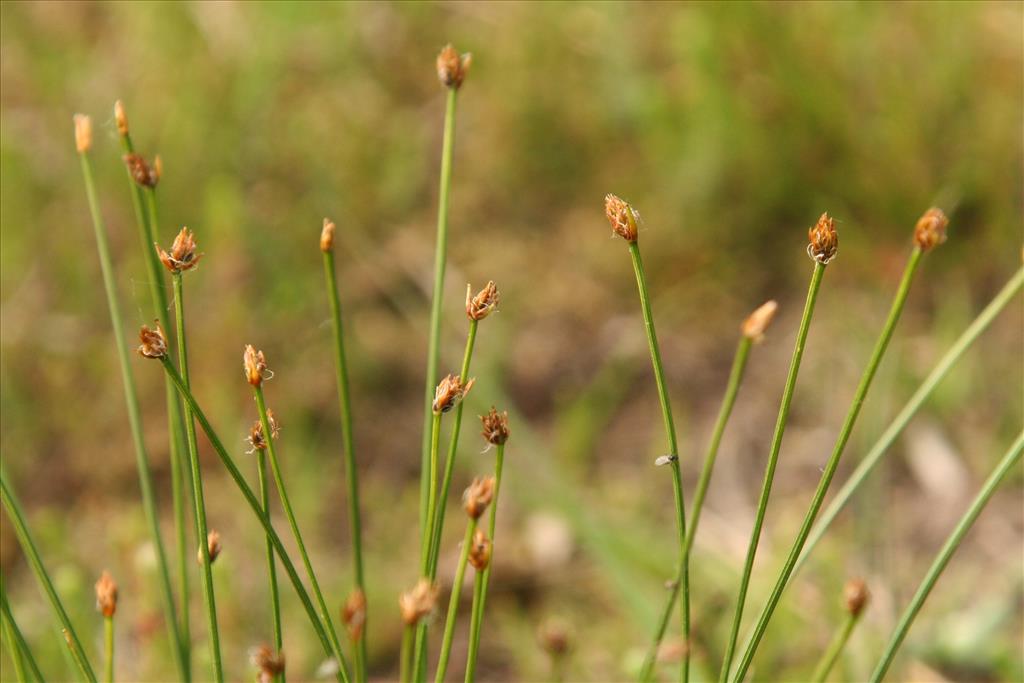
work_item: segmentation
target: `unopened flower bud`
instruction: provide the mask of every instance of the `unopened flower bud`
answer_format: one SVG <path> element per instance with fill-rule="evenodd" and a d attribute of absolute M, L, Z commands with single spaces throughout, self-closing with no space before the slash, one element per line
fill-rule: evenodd
<path fill-rule="evenodd" d="M 95 584 L 96 604 L 97 608 L 104 617 L 113 617 L 116 611 L 118 596 L 118 588 L 115 582 L 109 573 L 105 569 L 99 579 Z"/>
<path fill-rule="evenodd" d="M 928 251 L 946 241 L 946 229 L 948 225 L 948 219 L 942 210 L 933 207 L 926 211 L 916 224 L 914 234 L 914 241 L 921 250 Z"/>
<path fill-rule="evenodd" d="M 335 223 L 326 217 L 323 220 L 323 225 L 320 240 L 320 248 L 322 252 L 328 252 L 332 250 L 333 246 L 335 229 L 336 229 Z"/>
<path fill-rule="evenodd" d="M 809 243 L 807 249 L 808 255 L 814 260 L 823 265 L 827 265 L 836 255 L 838 246 L 838 236 L 835 227 L 835 221 L 826 213 L 822 214 L 815 226 L 809 229 L 808 234 Z"/>
<path fill-rule="evenodd" d="M 438 384 L 435 391 L 435 396 L 432 405 L 433 412 L 436 414 L 446 413 L 461 401 L 473 386 L 475 379 L 469 379 L 464 385 L 461 381 L 460 377 L 453 374 L 449 374 Z"/>
<path fill-rule="evenodd" d="M 605 198 L 605 208 L 606 216 L 614 232 L 630 243 L 636 243 L 638 236 L 638 214 L 628 203 L 615 195 L 609 193 Z"/>
<path fill-rule="evenodd" d="M 74 119 L 76 148 L 79 153 L 87 152 L 91 148 L 92 140 L 92 130 L 91 119 L 89 116 L 81 114 L 75 114 Z"/>
<path fill-rule="evenodd" d="M 495 477 L 476 477 L 472 482 L 469 487 L 465 490 L 463 498 L 464 508 L 469 516 L 474 519 L 478 519 L 483 513 L 491 502 L 493 498 L 496 481 Z"/>
<path fill-rule="evenodd" d="M 212 565 L 221 552 L 222 548 L 221 541 L 221 536 L 217 530 L 212 529 L 208 532 L 207 539 L 207 549 L 209 556 L 209 560 Z M 202 566 L 204 558 L 203 559 L 202 547 L 197 552 L 197 562 Z"/>
<path fill-rule="evenodd" d="M 147 358 L 157 359 L 164 358 L 167 354 L 167 342 L 162 329 L 158 322 L 152 329 L 145 325 L 141 327 L 139 335 L 141 343 L 137 350 L 139 354 Z"/>
<path fill-rule="evenodd" d="M 743 336 L 749 339 L 754 343 L 759 343 L 763 338 L 766 330 L 772 321 L 777 311 L 778 307 L 777 301 L 769 300 L 760 306 L 747 317 L 742 326 L 742 332 Z"/>
<path fill-rule="evenodd" d="M 202 255 L 196 251 L 197 247 L 193 232 L 184 226 L 176 237 L 169 252 L 163 250 L 158 245 L 154 245 L 160 260 L 170 273 L 179 273 L 192 269 L 196 266 Z"/>
<path fill-rule="evenodd" d="M 400 594 L 399 603 L 402 621 L 409 626 L 413 626 L 432 613 L 436 605 L 438 593 L 438 588 L 425 578 L 421 578 L 412 590 Z"/>
<path fill-rule="evenodd" d="M 466 304 L 466 311 L 468 318 L 475 321 L 479 321 L 488 316 L 496 307 L 499 301 L 499 293 L 494 282 L 490 280 L 485 287 L 478 293 L 474 297 L 471 293 L 471 286 L 467 283 Z"/>
<path fill-rule="evenodd" d="M 848 581 L 845 585 L 843 591 L 845 607 L 854 617 L 859 616 L 867 604 L 870 598 L 870 593 L 863 579 L 856 578 Z"/>
<path fill-rule="evenodd" d="M 472 539 L 468 555 L 468 562 L 479 572 L 485 570 L 489 564 L 492 552 L 492 542 L 481 529 L 477 529 Z"/>
<path fill-rule="evenodd" d="M 503 445 L 507 440 L 510 433 L 509 429 L 508 414 L 506 410 L 501 413 L 500 415 L 493 406 L 489 413 L 480 417 L 483 428 L 482 435 L 487 442 L 494 445 Z"/>
<path fill-rule="evenodd" d="M 115 119 L 118 131 L 121 136 L 125 136 L 129 134 L 129 130 L 128 121 L 124 105 L 120 99 L 115 102 L 114 109 Z"/>
<path fill-rule="evenodd" d="M 471 64 L 471 54 L 460 55 L 450 43 L 442 49 L 437 58 L 436 63 L 439 80 L 444 86 L 455 89 L 460 88 Z"/>
<path fill-rule="evenodd" d="M 254 667 L 258 669 L 258 683 L 271 683 L 279 676 L 285 672 L 285 657 L 283 651 L 276 652 L 269 646 L 264 644 L 250 651 L 250 657 Z"/>
<path fill-rule="evenodd" d="M 252 345 L 246 345 L 243 355 L 243 365 L 246 378 L 249 383 L 254 387 L 259 387 L 262 383 L 264 379 L 269 379 L 269 377 L 265 377 L 269 371 L 262 351 L 256 351 Z"/>
<path fill-rule="evenodd" d="M 346 626 L 352 642 L 358 642 L 362 636 L 364 624 L 365 625 L 367 604 L 365 595 L 363 591 L 357 588 L 350 593 L 342 610 L 342 621 Z"/>

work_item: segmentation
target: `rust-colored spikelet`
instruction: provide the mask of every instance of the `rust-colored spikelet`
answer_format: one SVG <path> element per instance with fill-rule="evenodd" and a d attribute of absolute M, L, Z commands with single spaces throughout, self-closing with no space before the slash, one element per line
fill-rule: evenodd
<path fill-rule="evenodd" d="M 207 540 L 207 547 L 211 564 L 213 564 L 221 552 L 222 549 L 220 533 L 214 529 L 208 531 Z M 201 547 L 197 552 L 197 562 L 201 565 L 204 561 Z"/>
<path fill-rule="evenodd" d="M 336 228 L 335 223 L 328 218 L 323 218 L 323 225 L 320 240 L 320 248 L 322 252 L 330 252 L 333 248 L 334 236 Z"/>
<path fill-rule="evenodd" d="M 455 89 L 460 88 L 471 64 L 472 56 L 468 53 L 460 55 L 452 45 L 448 44 L 439 53 L 436 63 L 439 80 L 444 86 Z"/>
<path fill-rule="evenodd" d="M 499 413 L 493 405 L 488 414 L 479 417 L 483 426 L 482 435 L 487 442 L 494 445 L 503 445 L 507 440 L 510 434 L 508 416 L 507 410 Z"/>
<path fill-rule="evenodd" d="M 778 309 L 778 303 L 774 300 L 769 300 L 753 311 L 746 319 L 741 327 L 743 336 L 749 339 L 754 343 L 758 343 L 763 339 L 765 331 L 771 323 Z"/>
<path fill-rule="evenodd" d="M 481 529 L 477 529 L 472 539 L 468 555 L 468 562 L 479 572 L 484 570 L 488 567 L 492 553 L 492 542 Z"/>
<path fill-rule="evenodd" d="M 258 450 L 266 450 L 267 444 L 261 420 L 256 420 L 250 430 L 250 433 L 246 440 L 252 448 L 248 452 L 250 454 Z M 268 409 L 267 412 L 267 419 L 271 434 L 271 438 L 277 439 L 280 431 L 280 426 L 276 419 L 273 411 Z"/>
<path fill-rule="evenodd" d="M 567 627 L 560 622 L 550 620 L 540 627 L 538 635 L 538 639 L 542 648 L 551 656 L 555 658 L 560 657 L 569 651 L 570 645 L 570 638 Z"/>
<path fill-rule="evenodd" d="M 193 232 L 184 226 L 174 240 L 170 252 L 165 251 L 157 245 L 153 245 L 160 260 L 170 273 L 178 273 L 193 269 L 198 263 L 203 254 L 197 252 L 197 246 Z"/>
<path fill-rule="evenodd" d="M 90 117 L 83 114 L 75 114 L 73 118 L 74 120 L 76 148 L 79 153 L 85 153 L 91 148 L 92 140 L 92 126 Z"/>
<path fill-rule="evenodd" d="M 246 345 L 243 355 L 243 365 L 246 378 L 249 383 L 255 387 L 259 387 L 262 383 L 264 379 L 270 379 L 264 376 L 269 373 L 263 351 L 258 351 L 251 345 Z"/>
<path fill-rule="evenodd" d="M 463 496 L 464 508 L 469 516 L 474 519 L 478 519 L 483 513 L 492 500 L 496 481 L 495 477 L 476 477 L 465 491 Z"/>
<path fill-rule="evenodd" d="M 472 293 L 471 286 L 467 283 L 466 304 L 466 311 L 468 318 L 475 321 L 479 321 L 483 319 L 496 309 L 499 301 L 499 293 L 494 281 L 489 281 L 485 287 L 474 296 Z"/>
<path fill-rule="evenodd" d="M 276 653 L 269 645 L 263 644 L 250 650 L 250 657 L 253 665 L 258 670 L 257 679 L 257 683 L 270 683 L 278 676 L 285 672 L 285 658 L 283 650 Z"/>
<path fill-rule="evenodd" d="M 157 169 L 153 167 L 139 154 L 132 153 L 124 155 L 123 158 L 134 181 L 141 186 L 153 188 L 156 187 L 159 181 L 159 173 Z"/>
<path fill-rule="evenodd" d="M 416 625 L 422 619 L 432 613 L 436 605 L 438 593 L 438 588 L 425 578 L 421 578 L 412 589 L 401 594 L 399 598 L 399 605 L 402 621 L 409 626 Z"/>
<path fill-rule="evenodd" d="M 367 604 L 364 592 L 357 587 L 349 595 L 342 609 L 342 621 L 346 626 L 350 637 L 353 642 L 358 642 L 362 636 L 364 625 L 366 620 Z"/>
<path fill-rule="evenodd" d="M 608 194 L 605 198 L 605 212 L 613 231 L 628 242 L 635 243 L 638 237 L 638 214 L 629 204 L 614 194 Z"/>
<path fill-rule="evenodd" d="M 108 571 L 104 570 L 99 579 L 95 584 L 96 604 L 97 608 L 104 617 L 113 617 L 116 611 L 118 596 L 118 589 L 117 585 Z"/>
<path fill-rule="evenodd" d="M 167 340 L 160 325 L 157 321 L 154 328 L 143 325 L 140 329 L 139 335 L 141 343 L 137 350 L 140 355 L 147 358 L 157 359 L 164 358 L 167 354 Z"/>
<path fill-rule="evenodd" d="M 855 617 L 860 615 L 870 599 L 870 593 L 864 580 L 859 578 L 848 580 L 844 587 L 843 592 L 845 606 L 849 613 Z"/>
<path fill-rule="evenodd" d="M 814 260 L 823 265 L 827 264 L 835 257 L 838 247 L 838 238 L 834 219 L 824 212 L 815 225 L 809 229 L 808 234 L 809 243 L 807 249 L 808 255 Z"/>
<path fill-rule="evenodd" d="M 446 413 L 461 401 L 470 390 L 476 379 L 470 378 L 464 385 L 458 375 L 449 374 L 437 385 L 432 406 L 433 412 L 437 414 Z"/>
<path fill-rule="evenodd" d="M 928 251 L 946 241 L 946 230 L 949 220 L 941 209 L 933 207 L 924 213 L 915 226 L 914 241 L 921 250 Z"/>
<path fill-rule="evenodd" d="M 116 124 L 118 131 L 121 136 L 127 136 L 129 133 L 129 128 L 128 121 L 124 105 L 121 100 L 117 100 L 114 105 L 114 112 Z"/>

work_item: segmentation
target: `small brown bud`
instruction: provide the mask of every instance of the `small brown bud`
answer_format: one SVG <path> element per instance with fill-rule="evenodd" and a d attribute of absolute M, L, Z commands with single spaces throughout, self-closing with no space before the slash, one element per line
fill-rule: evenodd
<path fill-rule="evenodd" d="M 92 130 L 91 119 L 89 116 L 81 114 L 75 114 L 74 119 L 76 148 L 79 153 L 85 153 L 91 148 L 92 140 Z"/>
<path fill-rule="evenodd" d="M 845 585 L 843 591 L 845 607 L 855 617 L 860 615 L 870 599 L 870 593 L 863 579 L 856 578 L 848 581 Z"/>
<path fill-rule="evenodd" d="M 118 131 L 121 136 L 127 136 L 129 133 L 129 128 L 125 108 L 121 100 L 117 100 L 115 103 L 114 108 L 115 119 Z"/>
<path fill-rule="evenodd" d="M 138 184 L 145 187 L 155 188 L 159 181 L 159 170 L 150 166 L 146 160 L 139 154 L 132 153 L 124 155 L 123 158 L 134 181 Z"/>
<path fill-rule="evenodd" d="M 152 329 L 145 325 L 141 327 L 139 335 L 141 343 L 137 350 L 139 354 L 147 358 L 157 359 L 164 358 L 167 353 L 167 342 L 162 329 L 157 321 Z"/>
<path fill-rule="evenodd" d="M 475 321 L 479 321 L 488 316 L 496 307 L 499 301 L 499 293 L 494 282 L 490 280 L 485 287 L 473 297 L 471 293 L 471 286 L 467 283 L 466 306 L 466 311 L 468 318 Z"/>
<path fill-rule="evenodd" d="M 472 482 L 469 487 L 465 490 L 463 498 L 464 508 L 469 516 L 474 519 L 478 519 L 483 513 L 491 502 L 493 498 L 496 481 L 495 477 L 476 477 Z"/>
<path fill-rule="evenodd" d="M 250 433 L 246 440 L 252 448 L 247 453 L 251 454 L 256 451 L 266 449 L 267 445 L 261 420 L 256 420 L 251 428 Z M 267 412 L 267 418 L 272 438 L 277 440 L 280 430 L 279 424 L 276 420 L 273 411 L 268 409 Z"/>
<path fill-rule="evenodd" d="M 118 596 L 118 588 L 115 582 L 109 573 L 105 569 L 99 579 L 95 584 L 96 604 L 97 608 L 104 617 L 113 617 L 116 611 Z"/>
<path fill-rule="evenodd" d="M 320 248 L 322 252 L 327 252 L 331 251 L 333 247 L 334 235 L 336 227 L 334 223 L 329 219 L 325 217 L 323 220 L 323 225 L 320 240 Z"/>
<path fill-rule="evenodd" d="M 469 563 L 479 572 L 485 570 L 489 564 L 492 552 L 492 542 L 481 529 L 477 529 L 472 539 L 469 551 L 468 558 Z"/>
<path fill-rule="evenodd" d="M 482 435 L 487 442 L 494 445 L 504 445 L 510 435 L 507 410 L 500 413 L 500 415 L 493 406 L 487 415 L 480 416 L 483 428 Z"/>
<path fill-rule="evenodd" d="M 628 203 L 615 195 L 609 193 L 605 198 L 605 207 L 606 215 L 614 232 L 630 243 L 636 243 L 638 236 L 638 214 Z"/>
<path fill-rule="evenodd" d="M 948 225 L 948 219 L 942 210 L 933 207 L 926 211 L 916 224 L 914 234 L 914 241 L 921 250 L 928 251 L 946 241 L 946 229 Z"/>
<path fill-rule="evenodd" d="M 258 672 L 257 683 L 272 683 L 273 680 L 285 672 L 285 657 L 283 651 L 276 652 L 268 645 L 264 644 L 250 650 L 250 656 L 253 666 L 257 668 Z"/>
<path fill-rule="evenodd" d="M 822 214 L 815 226 L 809 229 L 808 234 L 809 243 L 807 249 L 808 255 L 814 260 L 826 266 L 836 255 L 838 246 L 838 236 L 835 227 L 835 221 L 826 213 Z"/>
<path fill-rule="evenodd" d="M 222 548 L 219 531 L 212 529 L 208 531 L 207 540 L 207 547 L 211 565 L 215 561 L 221 552 Z M 202 566 L 204 557 L 203 559 L 202 547 L 197 552 L 197 562 Z"/>
<path fill-rule="evenodd" d="M 362 636 L 364 626 L 366 618 L 366 612 L 367 604 L 365 595 L 363 591 L 357 588 L 350 593 L 342 610 L 342 620 L 348 630 L 350 637 L 353 642 L 358 642 Z"/>
<path fill-rule="evenodd" d="M 196 252 L 197 246 L 193 232 L 184 226 L 176 237 L 169 253 L 160 248 L 159 245 L 154 245 L 159 258 L 170 273 L 180 273 L 191 269 L 195 267 L 203 254 Z"/>
<path fill-rule="evenodd" d="M 264 355 L 262 351 L 256 351 L 252 345 L 246 345 L 243 356 L 243 365 L 245 374 L 248 382 L 254 387 L 258 387 L 262 384 L 263 380 L 272 377 L 272 373 L 268 370 Z"/>
<path fill-rule="evenodd" d="M 460 377 L 453 374 L 449 374 L 438 384 L 435 391 L 435 395 L 432 407 L 434 413 L 439 414 L 446 413 L 459 403 L 471 389 L 476 380 L 471 378 L 464 385 L 461 381 Z"/>
<path fill-rule="evenodd" d="M 567 627 L 559 621 L 550 620 L 542 626 L 538 634 L 538 639 L 542 648 L 553 658 L 559 658 L 567 653 L 570 647 L 570 638 Z"/>
<path fill-rule="evenodd" d="M 777 301 L 769 300 L 759 307 L 748 316 L 741 327 L 743 336 L 749 339 L 754 343 L 759 343 L 763 339 L 765 331 L 771 323 L 777 311 L 778 307 Z"/>
<path fill-rule="evenodd" d="M 416 625 L 420 620 L 432 613 L 436 605 L 438 593 L 438 588 L 425 578 L 421 578 L 412 590 L 400 594 L 399 603 L 402 621 L 409 626 Z"/>
<path fill-rule="evenodd" d="M 436 63 L 439 80 L 444 86 L 455 89 L 460 88 L 471 64 L 471 55 L 467 53 L 460 55 L 450 43 L 439 52 Z"/>

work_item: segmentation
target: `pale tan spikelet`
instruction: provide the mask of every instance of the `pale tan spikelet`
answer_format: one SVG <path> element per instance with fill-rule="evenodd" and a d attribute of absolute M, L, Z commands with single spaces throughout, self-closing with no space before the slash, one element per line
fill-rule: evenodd
<path fill-rule="evenodd" d="M 322 252 L 330 252 L 333 248 L 334 236 L 336 227 L 334 222 L 325 217 L 323 220 L 323 225 L 320 240 L 320 248 Z"/>
<path fill-rule="evenodd" d="M 92 125 L 90 116 L 82 114 L 75 114 L 73 118 L 74 120 L 76 148 L 79 153 L 85 153 L 91 149 L 92 141 Z"/>
<path fill-rule="evenodd" d="M 814 260 L 823 265 L 827 265 L 837 254 L 838 244 L 838 236 L 835 227 L 835 220 L 825 212 L 821 216 L 815 225 L 809 229 L 808 234 L 809 243 L 807 249 L 808 255 Z"/>
<path fill-rule="evenodd" d="M 742 326 L 742 334 L 754 343 L 759 343 L 763 339 L 765 331 L 771 323 L 778 309 L 778 303 L 774 300 L 769 300 L 760 306 L 747 317 Z"/>
<path fill-rule="evenodd" d="M 924 251 L 928 251 L 945 242 L 947 237 L 946 230 L 949 222 L 947 217 L 941 209 L 933 207 L 924 213 L 915 226 L 914 240 L 918 247 Z"/>

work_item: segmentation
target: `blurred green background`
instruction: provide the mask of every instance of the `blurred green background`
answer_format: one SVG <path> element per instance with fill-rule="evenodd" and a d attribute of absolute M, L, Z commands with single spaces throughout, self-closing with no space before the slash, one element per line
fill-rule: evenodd
<path fill-rule="evenodd" d="M 329 601 L 339 606 L 350 586 L 346 516 L 329 322 L 317 244 L 323 215 L 338 222 L 340 285 L 348 328 L 368 557 L 372 673 L 394 678 L 400 634 L 396 595 L 416 580 L 419 444 L 444 92 L 434 76 L 434 55 L 448 41 L 474 57 L 459 99 L 442 369 L 456 369 L 464 341 L 463 290 L 494 278 L 502 292 L 501 313 L 482 322 L 454 492 L 492 467 L 473 418 L 494 403 L 514 416 L 480 673 L 485 680 L 545 681 L 551 670 L 537 633 L 555 623 L 570 634 L 566 679 L 609 682 L 635 676 L 676 555 L 670 477 L 651 462 L 665 448 L 629 258 L 602 216 L 604 193 L 620 193 L 645 217 L 641 238 L 679 427 L 689 495 L 724 386 L 741 319 L 768 297 L 780 301 L 780 317 L 753 355 L 712 484 L 693 560 L 695 680 L 716 675 L 776 410 L 811 266 L 804 253 L 806 230 L 825 209 L 838 218 L 841 246 L 819 299 L 747 609 L 758 611 L 808 502 L 899 278 L 915 220 L 932 204 L 951 215 L 950 240 L 927 258 L 840 469 L 837 487 L 941 354 L 1021 263 L 1024 14 L 1020 3 L 569 4 L 29 3 L 0 4 L 0 250 L 2 455 L 58 586 L 98 662 L 102 622 L 93 609 L 92 582 L 107 567 L 121 585 L 117 649 L 122 680 L 168 680 L 172 675 L 102 286 L 72 135 L 73 112 L 93 115 L 95 167 L 129 329 L 151 320 L 147 284 L 112 114 L 114 99 L 124 99 L 138 150 L 162 156 L 161 241 L 188 224 L 207 255 L 187 280 L 193 388 L 247 475 L 256 473 L 243 438 L 256 414 L 240 370 L 243 344 L 262 347 L 275 374 L 266 395 L 284 426 L 280 445 L 286 477 Z M 824 543 L 787 598 L 757 657 L 755 678 L 796 680 L 808 674 L 841 617 L 840 586 L 852 575 L 866 576 L 875 599 L 834 676 L 862 681 L 938 547 L 1022 422 L 1024 319 L 1018 298 L 945 381 Z M 892 677 L 915 680 L 1021 680 L 1023 487 L 1017 470 L 979 521 L 912 629 Z M 271 638 L 261 534 L 206 443 L 202 443 L 210 524 L 221 531 L 225 550 L 214 569 L 225 663 L 231 679 L 251 678 L 247 649 Z M 0 559 L 15 614 L 51 676 L 70 676 L 61 638 L 4 517 Z M 172 545 L 162 380 L 156 365 L 135 361 L 168 545 Z M 290 678 L 312 679 L 321 654 L 290 588 L 283 588 Z M 192 581 L 195 672 L 209 672 L 197 571 Z M 449 586 L 462 529 L 453 501 L 440 576 Z M 466 624 L 460 623 L 450 676 L 462 677 Z M 671 641 L 663 675 L 674 675 Z"/>

